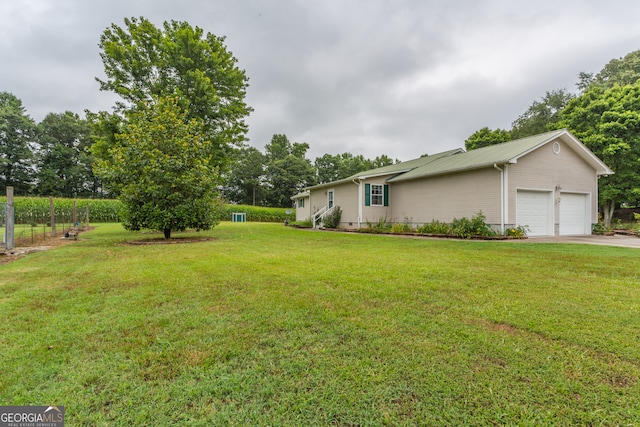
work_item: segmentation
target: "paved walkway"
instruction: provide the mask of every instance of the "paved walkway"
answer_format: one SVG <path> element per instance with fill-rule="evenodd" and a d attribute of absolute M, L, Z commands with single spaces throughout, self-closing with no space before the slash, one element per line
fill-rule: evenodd
<path fill-rule="evenodd" d="M 583 244 L 602 245 L 635 248 L 640 249 L 640 238 L 632 236 L 620 235 L 608 236 L 592 235 L 590 236 L 567 236 L 545 237 L 531 237 L 521 242 L 536 243 L 572 243 Z"/>

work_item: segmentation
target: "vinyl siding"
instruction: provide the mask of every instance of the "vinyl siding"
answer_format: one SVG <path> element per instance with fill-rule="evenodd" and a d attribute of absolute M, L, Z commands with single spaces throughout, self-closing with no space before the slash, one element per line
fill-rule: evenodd
<path fill-rule="evenodd" d="M 450 222 L 455 218 L 465 217 L 469 218 L 481 211 L 486 217 L 486 222 L 495 225 L 499 225 L 501 221 L 501 213 L 500 172 L 492 167 L 483 169 L 433 177 L 402 182 L 390 186 L 390 202 L 391 216 L 395 222 L 403 222 L 408 218 L 412 224 L 418 225 L 435 220 L 446 222 Z"/>
<path fill-rule="evenodd" d="M 298 207 L 298 201 L 296 198 L 295 202 L 296 216 L 296 221 L 303 221 L 309 219 L 311 215 L 310 202 L 309 197 L 305 197 L 304 199 L 303 197 L 304 203 L 304 207 Z"/>
<path fill-rule="evenodd" d="M 342 211 L 341 221 L 340 225 L 346 228 L 357 228 L 357 223 L 358 209 L 357 205 L 358 201 L 358 187 L 354 182 L 349 182 L 330 187 L 312 190 L 310 192 L 310 198 L 309 202 L 312 215 L 313 213 L 328 205 L 328 198 L 327 194 L 329 190 L 334 190 L 334 206 L 339 207 Z M 353 226 L 348 226 L 350 221 Z"/>

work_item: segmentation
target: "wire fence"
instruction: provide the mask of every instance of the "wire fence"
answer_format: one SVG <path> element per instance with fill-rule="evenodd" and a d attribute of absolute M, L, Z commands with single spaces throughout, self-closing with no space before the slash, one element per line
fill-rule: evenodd
<path fill-rule="evenodd" d="M 4 249 L 11 249 L 17 247 L 23 247 L 45 245 L 50 244 L 52 239 L 59 239 L 68 238 L 70 231 L 74 234 L 89 227 L 89 206 L 77 207 L 52 203 L 48 213 L 41 209 L 33 209 L 23 206 L 13 206 L 13 213 L 7 203 L 0 203 L 0 231 Z"/>

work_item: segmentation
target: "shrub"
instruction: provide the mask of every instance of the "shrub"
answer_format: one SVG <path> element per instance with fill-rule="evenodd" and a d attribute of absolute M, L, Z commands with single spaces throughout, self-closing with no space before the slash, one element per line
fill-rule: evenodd
<path fill-rule="evenodd" d="M 394 233 L 399 234 L 406 233 L 410 233 L 413 231 L 410 225 L 406 223 L 395 223 L 392 225 L 391 232 Z"/>
<path fill-rule="evenodd" d="M 605 224 L 601 222 L 597 222 L 599 223 L 594 224 L 592 230 L 593 234 L 599 235 L 611 232 L 613 230 L 609 227 L 605 226 Z"/>
<path fill-rule="evenodd" d="M 342 212 L 339 206 L 336 206 L 331 212 L 324 217 L 322 221 L 325 228 L 338 228 L 339 226 Z"/>
<path fill-rule="evenodd" d="M 418 232 L 424 234 L 428 234 L 449 235 L 453 233 L 449 224 L 435 220 L 433 220 L 429 223 L 426 223 L 416 229 Z"/>
<path fill-rule="evenodd" d="M 475 236 L 491 237 L 497 234 L 485 221 L 486 218 L 481 211 L 469 219 L 465 217 L 459 219 L 455 218 L 452 222 L 451 227 L 454 235 L 459 237 L 468 238 Z"/>
<path fill-rule="evenodd" d="M 528 231 L 528 227 L 526 226 L 515 226 L 517 227 L 513 227 L 506 230 L 506 234 L 507 236 L 519 239 L 524 239 L 527 235 Z"/>
<path fill-rule="evenodd" d="M 384 218 L 380 217 L 377 223 L 372 223 L 367 220 L 367 227 L 361 228 L 357 231 L 365 233 L 386 233 L 392 230 L 392 225 L 387 222 L 386 215 Z"/>

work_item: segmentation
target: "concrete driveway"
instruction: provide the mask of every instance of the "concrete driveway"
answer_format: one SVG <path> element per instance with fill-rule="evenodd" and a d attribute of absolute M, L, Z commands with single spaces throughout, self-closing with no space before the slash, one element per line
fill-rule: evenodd
<path fill-rule="evenodd" d="M 607 236 L 597 235 L 592 235 L 588 236 L 557 236 L 551 237 L 547 236 L 543 237 L 530 237 L 522 242 L 535 243 L 565 243 L 584 244 L 601 245 L 634 248 L 640 249 L 640 238 L 634 236 L 620 235 Z"/>

